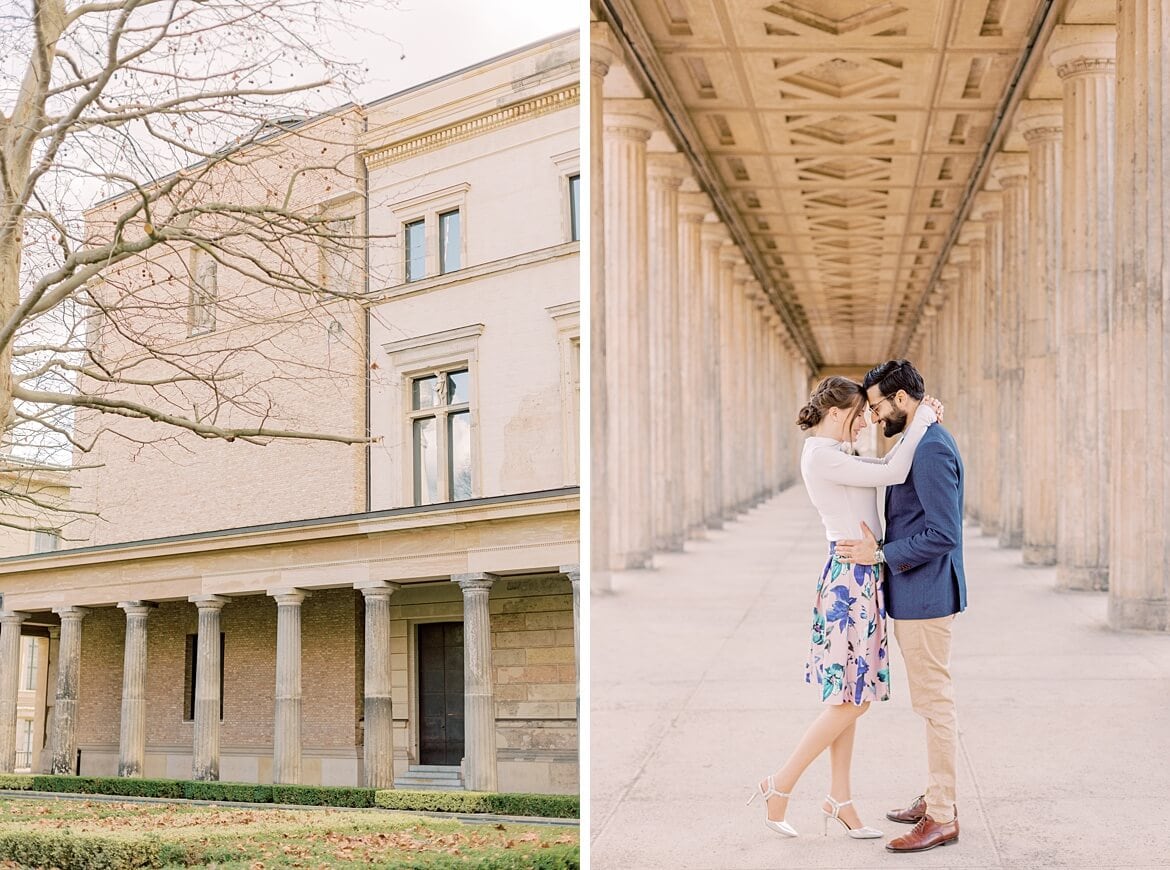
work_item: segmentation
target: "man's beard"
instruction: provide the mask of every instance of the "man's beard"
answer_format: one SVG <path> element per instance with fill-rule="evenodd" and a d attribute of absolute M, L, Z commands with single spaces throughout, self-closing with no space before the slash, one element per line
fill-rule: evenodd
<path fill-rule="evenodd" d="M 892 412 L 898 415 L 893 417 L 893 414 L 885 419 L 883 431 L 885 437 L 892 437 L 903 432 L 907 424 L 908 416 L 905 412 Z"/>

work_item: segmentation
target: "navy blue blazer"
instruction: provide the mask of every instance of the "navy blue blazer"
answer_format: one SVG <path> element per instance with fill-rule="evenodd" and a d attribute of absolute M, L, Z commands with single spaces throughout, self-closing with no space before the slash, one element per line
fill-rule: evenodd
<path fill-rule="evenodd" d="M 886 515 L 884 597 L 888 615 L 896 619 L 924 619 L 942 617 L 962 611 L 967 605 L 962 543 L 963 491 L 964 468 L 953 436 L 938 423 L 928 428 L 915 453 L 911 470 L 905 483 L 887 487 L 885 501 Z"/>

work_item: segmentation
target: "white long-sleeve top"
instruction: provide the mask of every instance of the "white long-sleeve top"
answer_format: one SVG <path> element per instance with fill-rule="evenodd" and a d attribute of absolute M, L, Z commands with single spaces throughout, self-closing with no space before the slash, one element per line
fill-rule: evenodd
<path fill-rule="evenodd" d="M 829 541 L 853 540 L 862 538 L 861 521 L 865 522 L 876 536 L 882 536 L 877 501 L 877 488 L 904 482 L 909 474 L 914 452 L 929 426 L 938 420 L 930 406 L 921 403 L 903 438 L 882 459 L 854 456 L 842 451 L 846 443 L 825 437 L 811 436 L 806 439 L 802 452 L 801 471 L 810 499 L 819 512 Z"/>

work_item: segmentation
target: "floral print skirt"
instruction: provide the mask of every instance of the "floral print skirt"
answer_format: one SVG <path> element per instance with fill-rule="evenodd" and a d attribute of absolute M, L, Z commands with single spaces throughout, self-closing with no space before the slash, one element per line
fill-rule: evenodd
<path fill-rule="evenodd" d="M 866 702 L 888 700 L 890 692 L 889 661 L 884 594 L 873 566 L 838 563 L 833 560 L 834 542 L 830 544 L 829 558 L 818 583 L 814 606 L 810 650 L 805 669 L 805 682 L 820 686 L 822 700 L 828 704 L 849 703 L 859 705 Z"/>

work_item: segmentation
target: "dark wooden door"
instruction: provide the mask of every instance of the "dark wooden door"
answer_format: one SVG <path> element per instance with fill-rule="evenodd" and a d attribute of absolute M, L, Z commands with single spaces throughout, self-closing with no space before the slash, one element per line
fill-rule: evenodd
<path fill-rule="evenodd" d="M 464 648 L 462 623 L 431 623 L 417 625 L 418 673 L 420 724 L 420 764 L 441 765 L 459 765 L 464 755 L 464 690 L 463 667 Z"/>

